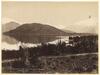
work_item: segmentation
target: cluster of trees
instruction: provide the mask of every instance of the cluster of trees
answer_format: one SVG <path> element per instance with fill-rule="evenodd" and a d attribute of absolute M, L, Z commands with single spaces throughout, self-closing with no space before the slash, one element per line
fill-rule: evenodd
<path fill-rule="evenodd" d="M 73 46 L 69 45 L 67 47 L 65 42 L 61 42 L 61 41 L 56 44 L 57 45 L 53 44 L 43 44 L 40 46 L 33 48 L 29 48 L 31 54 L 32 53 L 39 55 L 40 53 L 40 56 L 57 55 L 72 54 L 76 53 L 74 54 L 80 53 L 84 53 L 97 52 L 98 50 L 98 45 L 97 36 L 82 36 L 80 37 L 74 37 L 72 38 L 73 42 L 72 40 L 72 45 Z"/>
<path fill-rule="evenodd" d="M 29 55 L 31 63 L 35 63 L 35 61 L 37 65 L 37 58 L 41 56 L 60 56 L 70 54 L 86 53 L 88 53 L 97 52 L 98 50 L 98 45 L 97 36 L 82 36 L 80 37 L 75 37 L 71 38 L 73 39 L 72 45 L 73 43 L 72 47 L 71 45 L 66 46 L 66 43 L 65 42 L 61 42 L 61 41 L 56 44 L 57 45 L 53 44 L 43 44 L 40 46 L 32 48 L 27 48 L 28 51 L 29 49 Z"/>
<path fill-rule="evenodd" d="M 83 53 L 84 51 L 85 53 L 90 52 L 88 53 L 93 52 L 97 52 L 98 50 L 98 37 L 96 36 L 79 36 L 75 37 L 70 37 L 70 41 L 71 39 L 70 43 L 73 45 L 74 51 L 78 52 L 76 51 L 81 52 Z"/>
<path fill-rule="evenodd" d="M 42 43 L 41 46 L 34 47 L 30 48 L 26 48 L 27 51 L 28 49 L 29 57 L 33 58 L 41 56 L 55 56 L 62 55 L 71 54 L 86 53 L 97 52 L 98 50 L 98 37 L 96 36 L 83 36 L 77 37 L 79 36 L 75 37 L 70 37 L 69 40 L 70 40 L 69 43 L 73 45 L 71 46 L 72 45 L 67 45 L 66 47 L 66 43 L 61 41 L 56 44 L 57 45 L 53 44 L 46 44 Z M 9 58 L 7 59 L 11 58 L 15 58 L 24 56 L 25 49 L 23 49 L 20 45 L 20 50 L 16 51 L 7 51 L 9 50 L 5 51 L 3 49 L 2 54 L 2 58 L 4 59 Z"/>

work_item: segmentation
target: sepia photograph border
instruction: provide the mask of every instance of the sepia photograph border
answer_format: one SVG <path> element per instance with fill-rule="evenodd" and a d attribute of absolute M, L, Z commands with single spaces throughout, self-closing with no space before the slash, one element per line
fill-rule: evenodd
<path fill-rule="evenodd" d="M 98 9 L 98 13 L 99 13 L 100 13 L 100 1 L 98 0 L 1 0 L 0 5 L 1 6 L 0 9 L 0 14 L 1 12 L 0 17 L 1 15 L 0 21 L 0 25 L 2 20 L 2 1 L 23 1 L 30 2 L 28 1 L 32 2 L 30 1 L 35 2 L 98 2 L 99 3 L 98 6 L 99 4 Z M 100 42 L 99 38 L 100 39 L 99 35 L 100 33 L 100 29 L 99 31 L 100 25 L 100 23 L 99 23 L 98 28 L 98 74 L 81 74 L 77 73 L 73 74 L 75 73 L 69 74 L 55 74 L 58 75 L 99 75 L 100 71 L 100 54 L 99 56 L 100 50 L 99 49 L 100 49 L 99 45 L 100 46 L 99 44 Z M 21 74 L 26 75 L 27 75 L 31 74 L 31 73 L 27 74 L 21 73 L 2 73 L 2 52 L 0 52 L 0 61 L 1 59 L 0 64 L 1 62 L 0 66 L 0 70 L 1 70 L 0 74 L 3 75 L 23 75 Z M 1 30 L 2 32 L 2 26 L 1 24 L 0 30 L 0 38 L 1 40 L 2 39 L 2 35 Z M 34 74 L 33 72 L 32 74 L 37 75 L 49 75 L 47 74 Z M 2 41 L 0 40 L 0 49 L 2 45 Z M 100 16 L 99 14 L 97 15 L 99 15 L 98 18 L 99 18 L 98 21 L 99 22 Z M 49 74 L 52 75 L 56 75 L 54 74 Z"/>

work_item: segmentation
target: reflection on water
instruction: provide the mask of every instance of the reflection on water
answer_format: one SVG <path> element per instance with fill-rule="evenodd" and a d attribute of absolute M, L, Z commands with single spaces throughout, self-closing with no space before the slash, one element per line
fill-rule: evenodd
<path fill-rule="evenodd" d="M 2 35 L 2 49 L 6 50 L 6 49 L 11 50 L 15 49 L 13 50 L 18 50 L 20 45 L 22 44 L 27 47 L 35 47 L 39 45 L 41 44 L 39 43 L 47 43 L 54 44 L 58 43 L 59 39 L 61 39 L 61 41 L 67 41 L 68 44 L 68 35 L 67 37 L 65 36 L 55 36 L 57 37 L 53 36 L 35 36 L 31 38 L 25 38 L 25 37 L 22 39 L 20 38 L 21 41 L 17 41 L 20 39 L 16 39 L 12 37 L 6 35 Z"/>
<path fill-rule="evenodd" d="M 2 35 L 2 42 L 5 42 L 11 44 L 15 44 L 19 42 L 14 38 L 6 35 Z"/>
<path fill-rule="evenodd" d="M 1 46 L 2 50 L 19 50 L 19 48 L 18 44 L 10 44 L 6 42 L 2 42 L 2 48 Z"/>
<path fill-rule="evenodd" d="M 31 38 L 27 36 L 27 37 L 22 36 L 24 37 L 19 39 L 19 38 L 16 39 L 10 36 L 4 35 L 2 37 L 2 42 L 6 42 L 10 44 L 15 44 L 19 42 L 19 41 L 25 43 L 35 43 L 33 44 L 40 43 L 44 43 L 48 42 L 53 41 L 59 38 L 60 37 L 48 36 L 37 36 L 31 37 Z"/>

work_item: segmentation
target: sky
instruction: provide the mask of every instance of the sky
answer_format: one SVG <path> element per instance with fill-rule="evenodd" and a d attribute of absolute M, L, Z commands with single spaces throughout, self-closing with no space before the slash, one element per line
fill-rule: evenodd
<path fill-rule="evenodd" d="M 2 22 L 5 23 L 12 20 L 13 21 L 15 21 L 21 24 L 26 23 L 32 23 L 36 22 L 37 23 L 48 24 L 60 29 L 66 28 L 71 29 L 72 29 L 73 25 L 75 26 L 76 23 L 82 21 L 89 19 L 89 16 L 95 20 L 96 20 L 97 23 L 98 17 L 98 3 L 96 2 L 13 2 L 9 1 L 11 2 L 2 2 Z M 97 19 L 94 19 L 95 18 Z"/>

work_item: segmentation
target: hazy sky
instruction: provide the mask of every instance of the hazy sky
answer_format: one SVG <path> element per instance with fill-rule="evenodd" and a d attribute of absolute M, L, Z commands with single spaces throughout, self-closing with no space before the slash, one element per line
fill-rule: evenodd
<path fill-rule="evenodd" d="M 96 2 L 54 2 L 56 3 L 52 2 L 47 3 L 49 2 L 3 2 L 2 5 L 2 21 L 4 17 L 5 18 L 9 18 L 10 21 L 10 19 L 15 20 L 20 23 L 32 23 L 36 22 L 38 23 L 49 24 L 56 27 L 60 28 L 64 28 L 77 22 L 83 20 L 88 19 L 89 15 L 90 16 L 97 18 L 98 18 L 98 3 Z"/>

